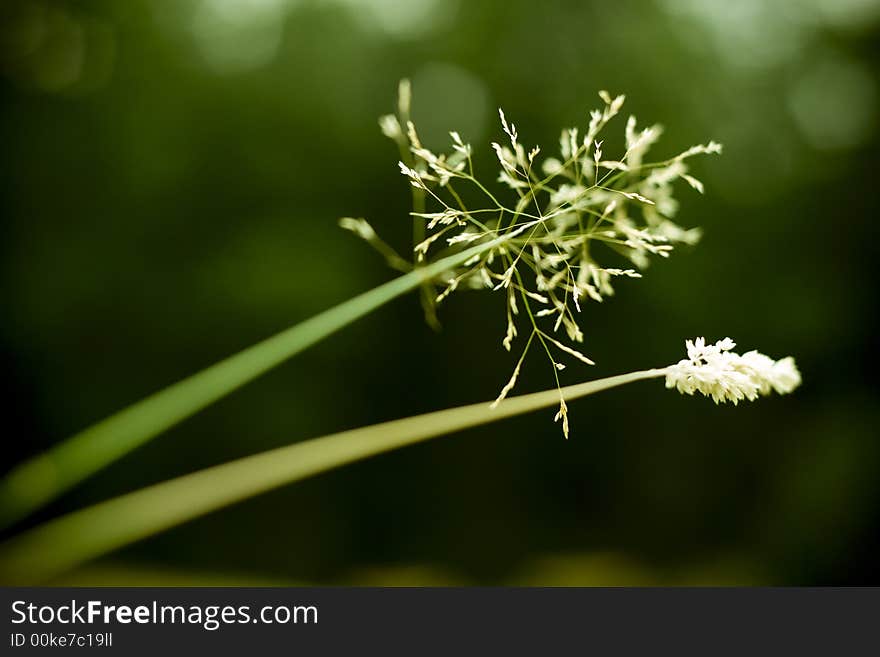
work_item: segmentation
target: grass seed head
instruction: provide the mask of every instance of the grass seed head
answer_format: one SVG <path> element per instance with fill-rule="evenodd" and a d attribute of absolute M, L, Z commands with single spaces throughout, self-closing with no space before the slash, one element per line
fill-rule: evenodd
<path fill-rule="evenodd" d="M 705 339 L 701 337 L 685 341 L 688 357 L 666 369 L 666 388 L 676 388 L 682 394 L 693 395 L 698 392 L 713 399 L 717 403 L 731 402 L 735 405 L 742 400 L 752 401 L 763 395 L 768 395 L 774 391 L 780 394 L 789 394 L 801 384 L 801 376 L 792 357 L 787 357 L 777 361 L 757 351 L 751 351 L 741 355 L 732 351 L 736 345 L 729 337 L 712 344 L 706 344 Z"/>
<path fill-rule="evenodd" d="M 496 179 L 508 191 L 504 194 L 474 170 L 471 145 L 453 129 L 449 153 L 436 153 L 423 144 L 410 117 L 411 89 L 407 80 L 399 85 L 398 113 L 380 118 L 381 131 L 403 149 L 399 169 L 411 186 L 423 194 L 428 207 L 412 212 L 414 220 L 423 222 L 425 234 L 414 245 L 410 269 L 483 243 L 487 248 L 431 282 L 443 291 L 429 298 L 436 305 L 460 290 L 492 290 L 506 294 L 506 329 L 501 343 L 508 352 L 522 333 L 527 339 L 515 370 L 499 396 L 499 401 L 515 386 L 523 359 L 531 346 L 539 343 L 548 356 L 557 385 L 563 365 L 552 356 L 554 350 L 587 365 L 594 361 L 570 344 L 584 341 L 578 318 L 588 300 L 599 302 L 614 294 L 614 278 L 637 278 L 653 257 L 668 258 L 676 244 L 694 244 L 701 236 L 698 228 L 683 228 L 673 220 L 678 210 L 674 186 L 679 180 L 703 193 L 703 184 L 689 174 L 685 160 L 697 155 L 721 153 L 721 146 L 714 141 L 692 147 L 669 159 L 646 164 L 645 156 L 663 132 L 658 124 L 638 130 L 635 116 L 627 119 L 620 142 L 602 134 L 625 103 L 625 96 L 599 91 L 602 106 L 591 111 L 584 131 L 576 127 L 562 130 L 558 154 L 542 158 L 539 146 L 525 147 L 514 123 L 499 109 L 500 129 L 506 139 L 490 143 L 501 168 Z M 729 387 L 712 388 L 718 400 L 736 400 L 760 393 L 766 388 L 783 389 L 797 378 L 793 363 L 774 363 L 775 370 L 755 356 L 737 357 L 766 373 L 765 384 L 755 392 L 747 385 L 734 385 L 745 372 L 732 377 Z M 347 220 L 342 225 L 369 242 L 399 266 L 366 222 Z M 483 202 L 464 206 L 459 190 L 469 187 Z M 683 391 L 692 389 L 687 379 L 671 375 L 672 385 Z M 558 417 L 568 435 L 567 409 L 563 400 Z M 519 331 L 519 323 L 527 324 L 529 331 Z M 693 383 L 692 391 L 703 390 Z M 526 312 L 518 312 L 518 302 Z"/>

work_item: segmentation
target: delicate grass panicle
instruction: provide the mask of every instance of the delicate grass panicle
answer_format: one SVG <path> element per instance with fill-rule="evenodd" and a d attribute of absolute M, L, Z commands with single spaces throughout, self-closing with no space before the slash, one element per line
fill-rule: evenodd
<path fill-rule="evenodd" d="M 565 368 L 563 357 L 593 365 L 593 361 L 575 347 L 585 339 L 577 317 L 587 300 L 599 302 L 614 293 L 613 282 L 616 278 L 639 278 L 651 256 L 668 257 L 676 243 L 695 244 L 700 238 L 699 228 L 685 229 L 673 221 L 679 206 L 673 195 L 673 184 L 680 179 L 701 193 L 704 185 L 687 173 L 686 159 L 699 154 L 721 153 L 721 146 L 714 142 L 695 146 L 667 160 L 646 163 L 643 157 L 663 132 L 659 125 L 638 129 L 634 116 L 627 119 L 620 148 L 609 147 L 600 137 L 607 124 L 620 113 L 625 97 L 599 92 L 604 107 L 591 111 L 587 127 L 562 130 L 557 157 L 539 158 L 541 148 L 522 145 L 516 126 L 498 109 L 504 143 L 491 143 L 500 165 L 498 181 L 508 188 L 507 203 L 475 174 L 471 147 L 458 132 L 450 132 L 451 151 L 447 154 L 433 152 L 423 144 L 409 115 L 410 87 L 405 81 L 400 87 L 398 114 L 380 117 L 382 132 L 397 143 L 403 156 L 397 166 L 415 191 L 413 216 L 418 227 L 411 260 L 396 254 L 363 219 L 342 218 L 340 224 L 370 242 L 395 269 L 411 269 L 457 252 L 466 247 L 496 241 L 496 245 L 435 276 L 431 282 L 440 291 L 427 301 L 434 307 L 458 289 L 490 289 L 506 296 L 506 329 L 500 342 L 509 352 L 521 333 L 520 316 L 526 326 L 522 350 L 511 376 L 496 400 L 500 402 L 514 387 L 527 351 L 537 345 L 547 354 L 559 389 L 559 372 Z M 463 201 L 465 186 L 474 188 L 482 203 L 468 206 Z M 568 437 L 567 408 L 562 397 L 557 417 Z M 609 257 L 617 259 L 614 267 L 601 262 Z M 605 153 L 618 151 L 616 159 Z"/>

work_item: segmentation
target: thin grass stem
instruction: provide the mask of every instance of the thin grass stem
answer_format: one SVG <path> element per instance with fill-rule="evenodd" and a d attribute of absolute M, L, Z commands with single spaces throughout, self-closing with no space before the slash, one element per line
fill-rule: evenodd
<path fill-rule="evenodd" d="M 148 487 L 57 518 L 15 537 L 0 547 L 0 580 L 5 585 L 45 581 L 85 562 L 203 515 L 271 490 L 344 465 L 422 441 L 558 404 L 560 399 L 571 400 L 633 382 L 663 376 L 666 369 L 651 369 L 505 399 L 493 409 L 488 402 L 448 409 L 360 428 L 309 440 L 219 465 Z"/>
<path fill-rule="evenodd" d="M 158 435 L 335 332 L 438 275 L 460 265 L 473 256 L 490 250 L 508 238 L 503 236 L 431 263 L 370 290 L 283 331 L 142 400 L 91 426 L 14 468 L 0 482 L 0 528 L 8 526 L 47 504 L 75 485 Z"/>

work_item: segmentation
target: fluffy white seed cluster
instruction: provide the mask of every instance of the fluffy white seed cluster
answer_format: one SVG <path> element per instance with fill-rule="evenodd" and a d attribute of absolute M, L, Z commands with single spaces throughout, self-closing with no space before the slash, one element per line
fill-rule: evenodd
<path fill-rule="evenodd" d="M 792 357 L 775 360 L 756 351 L 750 351 L 741 355 L 732 351 L 736 345 L 729 337 L 712 344 L 706 344 L 705 339 L 701 337 L 686 341 L 688 358 L 666 369 L 666 388 L 675 388 L 683 394 L 692 395 L 697 392 L 713 399 L 716 403 L 729 402 L 735 404 L 744 399 L 751 401 L 762 395 L 768 395 L 773 391 L 782 394 L 790 393 L 801 384 L 801 376 Z"/>
<path fill-rule="evenodd" d="M 397 167 L 413 188 L 414 218 L 424 226 L 424 234 L 415 241 L 410 268 L 492 240 L 496 244 L 432 281 L 437 290 L 423 296 L 427 316 L 433 316 L 435 307 L 454 292 L 466 289 L 490 289 L 506 296 L 506 325 L 501 342 L 508 352 L 520 335 L 526 341 L 514 372 L 497 399 L 502 400 L 514 386 L 528 348 L 538 345 L 548 357 L 558 386 L 564 357 L 592 365 L 593 361 L 573 346 L 585 340 L 578 318 L 585 301 L 601 302 L 614 293 L 615 278 L 639 278 L 652 256 L 667 258 L 677 243 L 695 244 L 701 235 L 698 228 L 685 229 L 672 220 L 679 208 L 672 187 L 679 179 L 702 194 L 703 184 L 688 173 L 686 159 L 702 154 L 721 153 L 721 146 L 715 142 L 695 146 L 663 161 L 645 162 L 646 153 L 663 132 L 659 124 L 639 129 L 634 116 L 627 119 L 622 142 L 617 150 L 599 136 L 619 113 L 626 97 L 601 91 L 602 107 L 589 112 L 586 127 L 562 130 L 558 156 L 538 160 L 541 148 L 522 145 L 516 126 L 499 110 L 503 139 L 490 144 L 500 166 L 497 181 L 507 188 L 506 196 L 494 191 L 475 174 L 471 147 L 458 132 L 450 132 L 451 148 L 449 154 L 431 152 L 422 142 L 410 117 L 411 90 L 405 80 L 400 87 L 397 113 L 380 118 L 381 131 L 397 143 L 402 157 Z M 342 225 L 365 239 L 399 270 L 406 260 L 396 254 L 363 220 L 344 219 Z M 568 434 L 567 409 L 563 401 L 557 418 Z"/>

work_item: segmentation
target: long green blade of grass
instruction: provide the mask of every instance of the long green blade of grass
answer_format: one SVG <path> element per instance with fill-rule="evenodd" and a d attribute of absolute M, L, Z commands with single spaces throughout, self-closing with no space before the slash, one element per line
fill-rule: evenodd
<path fill-rule="evenodd" d="M 507 238 L 502 236 L 415 270 L 338 305 L 240 352 L 128 407 L 65 440 L 54 447 L 12 469 L 0 482 L 0 528 L 8 526 L 51 501 L 73 486 L 161 433 L 338 330 L 394 299 L 420 286 L 422 282 L 459 265 L 470 257 L 492 248 Z"/>
<path fill-rule="evenodd" d="M 205 514 L 273 489 L 352 462 L 431 438 L 557 404 L 561 391 L 555 389 L 509 398 L 493 410 L 486 402 L 424 414 L 316 438 L 230 462 L 148 487 L 58 518 L 18 536 L 0 547 L 0 580 L 4 585 L 44 581 L 81 563 Z M 666 370 L 654 369 L 600 379 L 563 388 L 561 394 L 569 400 L 640 380 L 662 376 Z"/>

